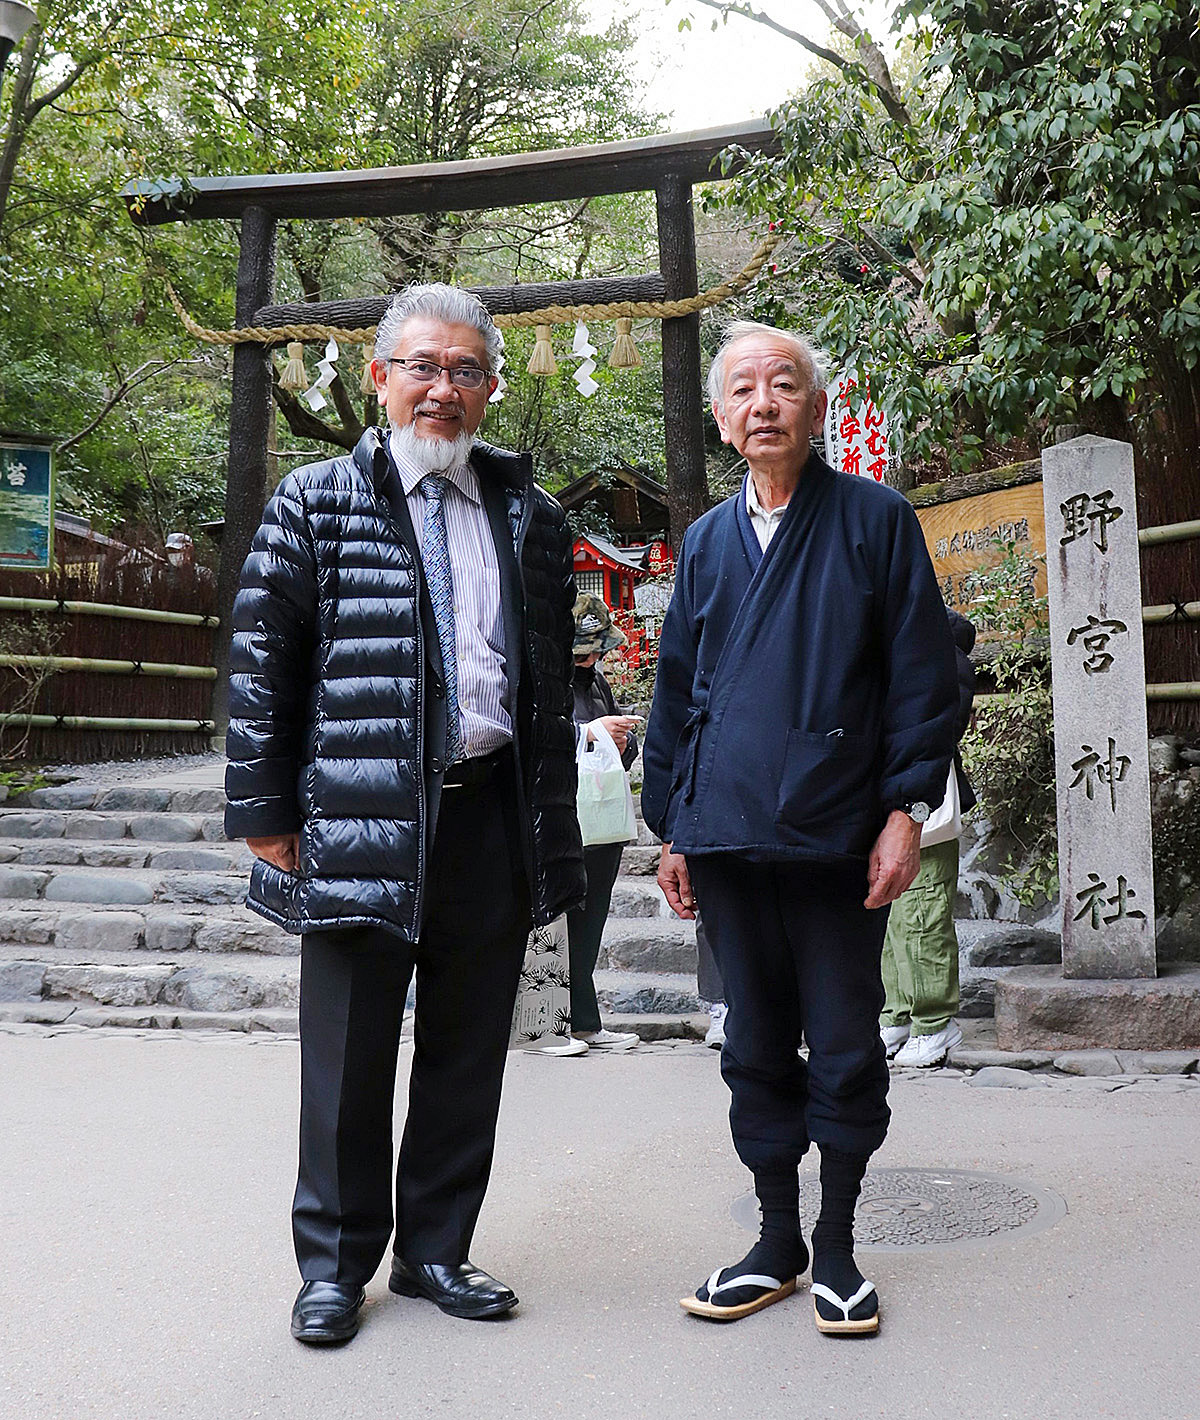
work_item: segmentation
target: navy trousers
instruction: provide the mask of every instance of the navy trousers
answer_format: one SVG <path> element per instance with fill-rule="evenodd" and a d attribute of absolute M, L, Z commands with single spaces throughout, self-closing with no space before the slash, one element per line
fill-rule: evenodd
<path fill-rule="evenodd" d="M 729 853 L 689 857 L 688 867 L 709 942 L 721 974 L 729 1009 L 721 1058 L 722 1074 L 731 1092 L 730 1126 L 738 1155 L 750 1170 L 794 1167 L 813 1143 L 865 1158 L 877 1149 L 886 1135 L 890 1113 L 886 1100 L 889 1076 L 878 1024 L 884 997 L 880 965 L 889 909 L 867 910 L 862 905 L 867 892 L 866 870 L 785 862 L 759 863 Z M 807 1063 L 798 1054 L 802 1034 L 809 1051 Z"/>
<path fill-rule="evenodd" d="M 364 1285 L 377 1269 L 393 1230 L 393 1098 L 402 1016 L 415 966 L 417 993 L 414 1048 L 406 1121 L 395 1174 L 395 1252 L 409 1261 L 455 1264 L 466 1259 L 489 1177 L 512 1014 L 531 918 L 529 894 L 519 857 L 513 772 L 510 764 L 480 787 L 445 789 L 425 884 L 425 915 L 420 941 L 411 946 L 379 928 L 359 928 L 304 935 L 301 952 L 301 1088 L 299 1173 L 293 1209 L 293 1236 L 302 1278 Z"/>

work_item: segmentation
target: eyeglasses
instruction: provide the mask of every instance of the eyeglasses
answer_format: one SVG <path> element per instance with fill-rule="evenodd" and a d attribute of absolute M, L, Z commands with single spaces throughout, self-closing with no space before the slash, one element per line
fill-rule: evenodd
<path fill-rule="evenodd" d="M 445 373 L 456 387 L 467 390 L 476 390 L 482 387 L 489 372 L 475 366 L 465 365 L 447 367 L 428 360 L 392 357 L 386 363 L 400 365 L 410 377 L 421 384 L 433 384 L 441 373 Z"/>

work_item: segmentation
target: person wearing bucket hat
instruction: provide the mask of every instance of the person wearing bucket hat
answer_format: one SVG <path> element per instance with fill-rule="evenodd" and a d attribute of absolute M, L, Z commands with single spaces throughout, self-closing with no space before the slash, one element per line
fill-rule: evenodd
<path fill-rule="evenodd" d="M 584 903 L 567 914 L 573 1046 L 549 1048 L 564 1053 L 584 1053 L 589 1049 L 626 1050 L 638 1045 L 637 1034 L 610 1031 L 602 1027 L 593 976 L 603 931 L 624 845 L 620 843 L 603 843 L 583 849 L 588 888 Z M 593 746 L 598 724 L 612 737 L 627 771 L 638 754 L 635 716 L 621 714 L 599 663 L 608 652 L 626 643 L 603 599 L 594 593 L 581 593 L 574 604 L 574 718 L 580 745 Z"/>

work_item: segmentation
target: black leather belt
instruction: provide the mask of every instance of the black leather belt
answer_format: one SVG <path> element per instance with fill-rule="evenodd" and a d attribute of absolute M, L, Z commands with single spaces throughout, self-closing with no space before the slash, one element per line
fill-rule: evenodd
<path fill-rule="evenodd" d="M 511 745 L 505 745 L 487 754 L 469 758 L 456 762 L 446 770 L 443 781 L 443 789 L 476 787 L 488 781 L 511 754 Z"/>

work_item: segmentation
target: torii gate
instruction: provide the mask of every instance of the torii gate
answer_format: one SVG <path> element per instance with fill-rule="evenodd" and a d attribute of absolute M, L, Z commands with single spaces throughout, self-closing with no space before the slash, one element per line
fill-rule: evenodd
<path fill-rule="evenodd" d="M 732 146 L 743 151 L 769 151 L 777 141 L 769 125 L 757 120 L 729 127 L 519 155 L 333 173 L 254 175 L 134 182 L 123 193 L 132 219 L 141 226 L 219 218 L 241 220 L 236 299 L 236 326 L 275 329 L 297 323 L 357 327 L 376 324 L 391 298 L 273 306 L 276 226 L 279 219 L 360 217 L 490 209 L 645 190 L 656 192 L 660 271 L 646 275 L 475 290 L 494 314 L 534 311 L 548 307 L 682 299 L 698 294 L 692 184 L 722 176 L 711 171 L 718 155 Z M 213 715 L 219 735 L 225 732 L 230 616 L 240 570 L 266 501 L 271 397 L 270 342 L 235 344 L 227 489 L 218 581 L 219 629 Z M 662 320 L 662 352 L 666 469 L 672 541 L 677 544 L 687 526 L 705 509 L 706 485 L 698 313 Z"/>

